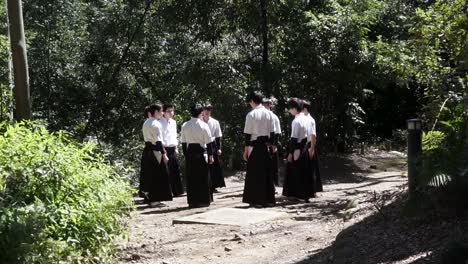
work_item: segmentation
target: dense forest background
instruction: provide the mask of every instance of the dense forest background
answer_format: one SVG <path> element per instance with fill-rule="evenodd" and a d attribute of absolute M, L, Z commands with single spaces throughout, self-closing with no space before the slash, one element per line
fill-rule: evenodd
<path fill-rule="evenodd" d="M 259 1 L 228 0 L 178 1 L 152 1 L 56 0 L 33 1 L 25 0 L 23 4 L 28 53 L 33 114 L 35 120 L 42 121 L 51 130 L 66 130 L 79 140 L 90 140 L 132 150 L 140 136 L 143 106 L 153 102 L 172 102 L 177 106 L 179 124 L 188 118 L 188 106 L 194 102 L 209 102 L 215 106 L 214 116 L 223 123 L 227 154 L 237 154 L 245 115 L 249 109 L 244 101 L 246 92 L 255 89 L 278 99 L 276 110 L 282 120 L 286 141 L 289 119 L 284 109 L 286 99 L 293 95 L 311 100 L 318 125 L 320 147 L 344 152 L 359 142 L 377 143 L 389 139 L 397 141 L 403 137 L 407 118 L 421 117 L 427 131 L 434 126 L 456 130 L 450 120 L 463 119 L 463 97 L 466 92 L 468 59 L 467 39 L 468 21 L 466 0 L 388 0 L 333 0 L 307 1 L 303 0 Z M 9 65 L 6 10 L 3 4 L 0 11 L 2 24 L 0 78 L 1 92 L 0 117 L 5 120 L 12 116 L 13 102 L 8 73 Z"/>
<path fill-rule="evenodd" d="M 422 158 L 418 159 L 417 194 L 422 196 L 413 204 L 427 213 L 455 207 L 458 216 L 467 213 L 468 206 L 468 0 L 179 0 L 11 0 L 7 3 L 23 3 L 23 9 L 33 122 L 16 122 L 21 104 L 14 105 L 20 88 L 14 88 L 7 17 L 19 19 L 19 14 L 7 16 L 6 0 L 0 6 L 0 263 L 114 263 L 116 252 L 115 241 L 124 236 L 128 219 L 135 207 L 133 198 L 143 145 L 141 131 L 144 107 L 153 102 L 174 103 L 179 125 L 189 118 L 188 109 L 193 102 L 214 104 L 213 116 L 221 121 L 224 134 L 222 165 L 231 170 L 242 169 L 241 152 L 245 114 L 250 110 L 244 99 L 248 91 L 259 90 L 278 99 L 275 110 L 283 124 L 283 145 L 287 142 L 291 120 L 284 108 L 288 97 L 309 98 L 318 127 L 318 152 L 336 158 L 335 153 L 351 151 L 358 146 L 375 145 L 404 149 L 406 145 L 406 120 L 415 117 L 423 120 Z M 424 202 L 432 202 L 440 190 L 444 199 L 434 207 L 423 207 Z"/>

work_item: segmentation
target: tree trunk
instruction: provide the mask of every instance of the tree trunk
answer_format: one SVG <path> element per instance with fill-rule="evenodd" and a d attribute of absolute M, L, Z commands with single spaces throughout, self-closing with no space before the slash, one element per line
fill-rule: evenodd
<path fill-rule="evenodd" d="M 31 119 L 31 109 L 29 85 L 28 65 L 27 61 L 26 46 L 23 23 L 22 7 L 21 0 L 8 0 L 7 4 L 9 25 L 10 42 L 12 55 L 14 76 L 14 95 L 16 104 L 15 107 L 15 119 L 18 120 Z"/>
<path fill-rule="evenodd" d="M 268 19 L 267 21 L 268 0 L 260 0 L 261 10 L 261 20 L 262 28 L 261 26 L 262 36 L 263 48 L 262 65 L 263 89 L 267 97 L 271 96 L 272 90 L 270 78 L 270 71 L 269 58 L 268 47 L 269 43 L 268 36 Z"/>

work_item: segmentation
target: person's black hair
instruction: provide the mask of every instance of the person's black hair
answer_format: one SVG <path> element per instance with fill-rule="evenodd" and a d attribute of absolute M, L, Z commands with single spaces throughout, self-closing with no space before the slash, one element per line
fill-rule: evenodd
<path fill-rule="evenodd" d="M 207 104 L 203 106 L 203 109 L 208 111 L 212 111 L 213 110 L 213 106 L 211 104 Z"/>
<path fill-rule="evenodd" d="M 273 104 L 272 100 L 269 98 L 265 97 L 262 102 L 264 104 Z"/>
<path fill-rule="evenodd" d="M 289 109 L 295 108 L 297 111 L 301 111 L 303 107 L 302 108 L 302 103 L 300 99 L 296 98 L 290 98 L 287 103 L 288 110 Z"/>
<path fill-rule="evenodd" d="M 174 108 L 174 105 L 170 103 L 167 103 L 163 105 L 163 112 L 167 112 L 165 111 L 169 108 Z"/>
<path fill-rule="evenodd" d="M 303 109 L 308 109 L 306 110 L 310 112 L 310 101 L 304 99 L 300 100 L 302 101 L 302 105 Z"/>
<path fill-rule="evenodd" d="M 264 97 L 262 93 L 258 91 L 251 91 L 253 92 L 249 92 L 246 98 L 247 103 L 248 102 L 252 101 L 256 104 L 261 104 L 263 100 Z"/>
<path fill-rule="evenodd" d="M 151 107 L 149 106 L 145 106 L 144 111 L 144 118 L 148 118 L 148 113 L 150 113 L 149 108 Z"/>
<path fill-rule="evenodd" d="M 161 104 L 157 103 L 155 104 L 153 104 L 149 106 L 149 111 L 151 115 L 155 115 L 153 114 L 158 111 L 158 112 L 161 111 L 162 107 Z"/>
<path fill-rule="evenodd" d="M 190 110 L 192 117 L 200 117 L 198 116 L 202 113 L 203 109 L 203 106 L 200 104 L 195 104 L 191 106 Z"/>

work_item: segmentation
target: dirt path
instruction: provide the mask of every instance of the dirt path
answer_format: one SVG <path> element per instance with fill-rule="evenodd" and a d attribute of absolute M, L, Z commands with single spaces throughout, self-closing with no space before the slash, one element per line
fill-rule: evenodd
<path fill-rule="evenodd" d="M 148 208 L 144 205 L 140 205 L 132 220 L 129 240 L 121 245 L 122 254 L 121 263 L 234 263 L 238 264 L 255 263 L 307 263 L 308 257 L 330 246 L 341 231 L 376 212 L 379 204 L 386 201 L 381 198 L 391 193 L 400 191 L 407 181 L 404 175 L 405 167 L 405 158 L 399 153 L 373 151 L 364 156 L 354 154 L 346 157 L 331 157 L 323 160 L 324 191 L 319 198 L 312 199 L 310 203 L 300 203 L 290 202 L 280 195 L 282 188 L 277 188 L 277 207 L 267 209 L 286 212 L 288 216 L 277 220 L 242 227 L 217 225 L 172 224 L 172 219 L 223 207 L 233 207 L 242 208 L 247 205 L 241 203 L 243 187 L 243 172 L 227 178 L 227 188 L 219 189 L 220 193 L 215 194 L 215 202 L 208 208 L 188 209 L 185 196 L 168 203 L 166 208 Z M 325 263 L 332 262 L 332 255 L 322 254 L 312 263 Z"/>

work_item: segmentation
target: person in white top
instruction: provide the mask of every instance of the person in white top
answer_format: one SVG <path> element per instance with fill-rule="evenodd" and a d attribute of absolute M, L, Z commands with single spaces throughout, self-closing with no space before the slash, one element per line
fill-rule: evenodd
<path fill-rule="evenodd" d="M 211 183 L 208 165 L 213 163 L 213 154 L 214 144 L 210 129 L 206 123 L 202 119 L 201 121 L 203 108 L 200 104 L 196 104 L 191 107 L 190 111 L 192 116 L 191 120 L 185 122 L 182 126 L 180 140 L 182 144 L 183 153 L 185 157 L 186 166 L 187 194 L 187 200 L 190 208 L 193 208 L 209 206 L 213 199 Z"/>
<path fill-rule="evenodd" d="M 162 144 L 162 127 L 158 120 L 161 118 L 162 112 L 162 107 L 158 104 L 154 104 L 149 107 L 149 112 L 151 116 L 144 122 L 142 129 L 145 145 L 143 153 L 142 164 L 144 176 L 143 176 L 148 194 L 148 200 L 151 206 L 159 206 L 161 201 L 168 201 L 172 200 L 172 193 L 169 181 L 166 164 L 168 160 L 165 149 Z"/>
<path fill-rule="evenodd" d="M 247 162 L 247 168 L 243 196 L 243 203 L 247 203 L 255 207 L 275 206 L 275 187 L 271 172 L 271 162 L 270 155 L 268 150 L 269 146 L 276 150 L 274 144 L 274 121 L 272 117 L 271 112 L 262 106 L 263 96 L 260 92 L 250 92 L 246 98 L 252 109 L 247 115 L 244 128 L 245 140 L 245 145 L 243 157 Z"/>
<path fill-rule="evenodd" d="M 277 100 L 274 98 L 264 98 L 263 102 L 263 106 L 268 110 L 270 111 L 274 122 L 274 134 L 275 132 L 274 144 L 272 145 L 276 146 L 276 148 L 270 147 L 269 151 L 270 151 L 271 159 L 272 163 L 271 166 L 271 171 L 274 182 L 276 186 L 279 186 L 279 151 L 276 150 L 279 148 L 279 141 L 281 134 L 281 127 L 280 122 L 278 117 L 272 110 L 275 101 Z"/>
<path fill-rule="evenodd" d="M 144 198 L 144 201 L 146 202 L 150 201 L 149 200 L 147 196 L 147 181 L 145 181 L 144 162 L 144 154 L 145 152 L 143 150 L 142 154 L 140 168 L 139 186 L 139 190 L 138 193 L 139 197 Z M 149 118 L 151 118 L 151 115 L 149 111 L 149 106 L 146 106 L 144 110 L 144 115 L 145 121 Z"/>
<path fill-rule="evenodd" d="M 220 124 L 218 120 L 214 119 L 211 115 L 213 109 L 212 105 L 208 104 L 204 106 L 203 119 L 208 125 L 210 129 L 211 135 L 214 142 L 213 158 L 214 162 L 209 165 L 210 176 L 212 183 L 212 192 L 218 192 L 216 188 L 225 187 L 225 182 L 221 165 L 218 157 L 222 154 L 221 146 L 222 140 L 222 132 Z"/>
<path fill-rule="evenodd" d="M 308 136 L 307 134 L 308 140 L 307 146 L 308 152 L 307 150 L 308 159 L 311 161 L 307 163 L 308 167 L 305 169 L 309 172 L 313 174 L 313 184 L 315 192 L 314 193 L 314 197 L 316 197 L 318 192 L 323 192 L 323 186 L 320 173 L 318 156 L 316 149 L 317 136 L 316 129 L 316 123 L 310 112 L 310 102 L 306 100 L 303 100 L 303 112 L 306 118 L 308 125 Z"/>
<path fill-rule="evenodd" d="M 291 134 L 290 143 L 288 149 L 288 154 L 287 161 L 288 161 L 285 181 L 283 185 L 283 195 L 289 197 L 301 199 L 305 200 L 307 203 L 309 198 L 313 197 L 313 192 L 312 179 L 311 175 L 306 172 L 306 148 L 308 128 L 307 120 L 305 116 L 302 112 L 303 106 L 301 100 L 297 98 L 290 98 L 287 104 L 289 113 L 294 116 L 291 126 Z"/>
<path fill-rule="evenodd" d="M 177 126 L 176 122 L 173 118 L 174 114 L 174 106 L 171 104 L 164 104 L 163 108 L 164 116 L 160 120 L 163 130 L 163 145 L 167 153 L 169 159 L 168 163 L 168 167 L 169 177 L 171 185 L 173 196 L 176 197 L 182 195 L 184 191 L 180 174 L 178 159 L 178 149 L 177 130 Z"/>

